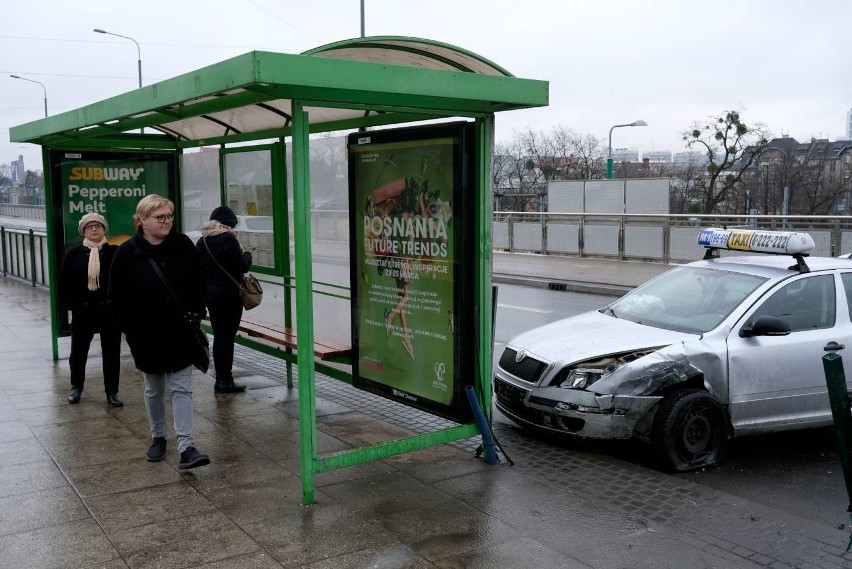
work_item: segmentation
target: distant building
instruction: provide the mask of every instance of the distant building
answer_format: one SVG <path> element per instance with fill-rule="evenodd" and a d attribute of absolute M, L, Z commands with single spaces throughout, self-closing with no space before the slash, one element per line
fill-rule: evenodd
<path fill-rule="evenodd" d="M 741 160 L 753 160 L 746 172 L 745 183 L 752 186 L 752 205 L 762 213 L 813 213 L 848 212 L 852 203 L 852 140 L 839 140 L 832 142 L 827 139 L 815 139 L 802 143 L 789 136 L 783 136 L 769 141 L 764 147 L 749 147 L 744 150 Z M 812 211 L 816 209 L 828 211 Z"/>
<path fill-rule="evenodd" d="M 639 160 L 638 150 L 626 148 L 612 148 L 612 158 L 614 162 L 638 162 Z"/>
<path fill-rule="evenodd" d="M 643 151 L 642 156 L 643 156 L 643 160 L 647 160 L 652 163 L 667 163 L 672 162 L 672 152 L 668 150 L 661 150 L 659 151 Z"/>
<path fill-rule="evenodd" d="M 673 167 L 676 172 L 680 172 L 691 169 L 694 170 L 702 169 L 707 166 L 708 162 L 706 154 L 698 151 L 682 151 L 674 154 L 672 158 Z"/>
<path fill-rule="evenodd" d="M 852 140 L 852 109 L 849 109 L 846 114 L 846 126 L 845 133 L 846 131 L 845 138 L 848 140 Z"/>

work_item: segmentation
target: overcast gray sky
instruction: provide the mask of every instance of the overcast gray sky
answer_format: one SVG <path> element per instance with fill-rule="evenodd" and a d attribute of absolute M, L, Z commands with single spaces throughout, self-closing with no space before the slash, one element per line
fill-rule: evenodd
<path fill-rule="evenodd" d="M 606 139 L 611 125 L 644 119 L 650 127 L 614 130 L 612 147 L 632 147 L 641 150 L 683 150 L 679 132 L 698 120 L 730 108 L 743 108 L 746 121 L 764 123 L 774 135 L 787 134 L 800 140 L 843 137 L 846 112 L 852 105 L 852 75 L 850 71 L 852 4 L 849 0 L 719 0 L 710 3 L 679 0 L 604 0 L 448 1 L 366 0 L 366 34 L 416 36 L 454 44 L 489 58 L 519 77 L 549 80 L 551 97 L 548 108 L 497 114 L 497 141 L 507 141 L 516 129 L 546 130 L 557 124 Z M 137 49 L 131 41 L 92 32 L 95 27 L 134 38 L 140 45 L 145 86 L 255 49 L 293 53 L 360 35 L 360 0 L 277 1 L 273 0 L 147 0 L 137 3 L 114 0 L 26 0 L 3 3 L 4 24 L 0 37 L 0 163 L 8 163 L 23 153 L 27 169 L 42 169 L 38 147 L 9 143 L 9 127 L 43 117 L 43 94 L 41 86 L 8 77 L 15 73 L 44 83 L 51 115 L 134 89 L 137 84 Z"/>

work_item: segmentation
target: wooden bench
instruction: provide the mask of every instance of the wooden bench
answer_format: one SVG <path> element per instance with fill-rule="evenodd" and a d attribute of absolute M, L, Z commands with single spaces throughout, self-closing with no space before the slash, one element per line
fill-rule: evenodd
<path fill-rule="evenodd" d="M 295 350 L 297 349 L 297 340 L 295 331 L 286 327 L 251 319 L 244 316 L 240 323 L 238 331 L 246 336 Z M 348 359 L 351 355 L 351 347 L 322 339 L 314 338 L 314 354 L 317 359 L 324 360 L 335 360 Z M 209 323 L 209 315 L 205 317 L 205 322 Z"/>

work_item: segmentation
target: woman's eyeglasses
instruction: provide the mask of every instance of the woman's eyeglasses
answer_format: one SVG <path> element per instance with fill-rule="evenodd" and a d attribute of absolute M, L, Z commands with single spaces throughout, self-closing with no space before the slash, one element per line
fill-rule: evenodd
<path fill-rule="evenodd" d="M 156 221 L 162 224 L 167 222 L 171 222 L 175 219 L 173 214 L 165 214 L 163 215 L 158 215 L 153 217 L 157 220 Z"/>
<path fill-rule="evenodd" d="M 99 223 L 91 223 L 84 226 L 84 230 L 101 229 L 103 229 L 103 226 Z"/>

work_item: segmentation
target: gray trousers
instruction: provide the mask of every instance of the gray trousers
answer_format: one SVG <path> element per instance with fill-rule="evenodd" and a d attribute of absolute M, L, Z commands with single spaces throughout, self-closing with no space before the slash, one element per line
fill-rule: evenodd
<path fill-rule="evenodd" d="M 165 390 L 167 383 L 171 394 L 174 425 L 179 452 L 183 452 L 187 448 L 195 445 L 193 434 L 193 405 L 191 385 L 192 365 L 176 372 L 160 374 L 143 373 L 145 404 L 153 437 L 166 437 L 167 433 L 165 396 Z"/>

